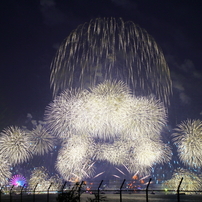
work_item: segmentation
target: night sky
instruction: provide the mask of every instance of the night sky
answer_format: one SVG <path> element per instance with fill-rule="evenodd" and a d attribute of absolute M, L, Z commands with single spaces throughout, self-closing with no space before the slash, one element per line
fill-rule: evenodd
<path fill-rule="evenodd" d="M 23 125 L 23 120 L 26 119 L 27 113 L 31 113 L 35 119 L 42 119 L 45 108 L 52 100 L 52 96 L 49 83 L 50 69 L 50 65 L 53 58 L 60 43 L 79 25 L 89 21 L 94 18 L 103 17 L 121 17 L 125 21 L 132 21 L 148 31 L 148 33 L 153 36 L 163 51 L 170 68 L 173 85 L 173 94 L 169 111 L 169 123 L 173 128 L 182 121 L 186 119 L 201 119 L 202 103 L 202 14 L 202 2 L 187 0 L 182 1 L 170 0 L 166 1 L 158 0 L 27 0 L 2 0 L 0 4 L 1 38 L 0 73 L 0 128 L 13 124 Z"/>

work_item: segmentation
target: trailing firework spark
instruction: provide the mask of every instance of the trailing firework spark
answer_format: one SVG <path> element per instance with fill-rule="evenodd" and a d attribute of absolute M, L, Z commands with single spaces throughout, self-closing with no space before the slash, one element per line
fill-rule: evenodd
<path fill-rule="evenodd" d="M 51 74 L 50 81 L 54 96 L 67 88 L 71 89 L 77 87 L 83 89 L 94 86 L 107 79 L 116 79 L 124 81 L 127 85 L 132 87 L 134 95 L 148 96 L 153 92 L 157 98 L 162 100 L 165 104 L 169 104 L 169 96 L 171 93 L 171 82 L 169 70 L 162 52 L 152 37 L 143 29 L 131 22 L 125 22 L 121 19 L 107 18 L 102 19 L 98 18 L 82 25 L 81 25 L 68 36 L 61 45 L 51 65 Z"/>
<path fill-rule="evenodd" d="M 198 176 L 194 173 L 188 170 L 181 168 L 177 168 L 179 169 L 174 170 L 174 172 L 171 179 L 164 182 L 163 186 L 170 190 L 177 190 L 177 189 L 182 178 L 183 178 L 182 182 L 180 186 L 181 191 L 182 190 L 189 191 L 194 191 L 201 190 L 201 180 L 199 176 Z"/>
<path fill-rule="evenodd" d="M 19 163 L 22 163 L 26 161 L 32 157 L 32 152 L 31 154 L 30 147 L 29 138 L 25 131 L 16 126 L 12 126 L 3 130 L 0 134 L 0 154 L 4 156 L 11 164 L 15 165 Z"/>
<path fill-rule="evenodd" d="M 135 139 L 138 137 L 153 137 L 151 136 L 159 137 L 163 127 L 166 122 L 166 111 L 162 103 L 153 97 L 137 97 L 130 95 L 130 91 L 122 81 L 106 81 L 89 91 L 65 91 L 50 104 L 46 111 L 46 119 L 49 129 L 55 134 L 62 138 L 66 137 L 66 138 L 70 137 L 70 131 L 76 134 L 88 134 L 88 136 L 105 140 L 108 139 L 112 139 L 122 137 L 131 139 Z"/>
<path fill-rule="evenodd" d="M 173 137 L 173 142 L 177 145 L 177 149 L 180 160 L 186 165 L 188 165 L 194 167 L 202 166 L 202 121 L 198 120 L 187 120 L 179 124 L 175 130 L 176 132 L 172 134 L 174 138 Z"/>
<path fill-rule="evenodd" d="M 29 140 L 31 145 L 31 149 L 33 153 L 33 154 L 38 155 L 45 155 L 43 154 L 47 153 L 53 149 L 56 143 L 56 138 L 50 133 L 41 125 L 39 125 L 41 124 L 37 125 L 35 129 L 32 130 L 29 134 Z"/>
<path fill-rule="evenodd" d="M 89 138 L 85 136 L 81 136 L 75 135 L 70 138 L 69 138 L 67 142 L 63 143 L 63 145 L 61 149 L 57 158 L 56 164 L 56 168 L 57 170 L 65 180 L 70 181 L 78 181 L 82 179 L 91 177 L 94 171 L 94 163 L 92 159 L 94 158 L 95 149 L 95 145 L 93 141 Z"/>
<path fill-rule="evenodd" d="M 10 171 L 10 166 L 11 166 L 10 164 L 4 156 L 0 154 L 0 184 L 1 186 L 6 184 L 8 183 L 8 179 L 11 177 L 12 173 Z"/>

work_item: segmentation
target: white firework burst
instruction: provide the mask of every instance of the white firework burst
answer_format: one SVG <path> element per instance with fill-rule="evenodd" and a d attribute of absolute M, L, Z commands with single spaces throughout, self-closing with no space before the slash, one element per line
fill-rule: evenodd
<path fill-rule="evenodd" d="M 173 142 L 177 145 L 177 149 L 180 160 L 186 165 L 192 166 L 193 167 L 197 167 L 202 165 L 202 121 L 198 120 L 187 120 L 185 121 L 184 121 L 175 128 L 175 132 L 172 134 L 173 138 Z"/>
<path fill-rule="evenodd" d="M 76 106 L 82 106 L 82 102 L 83 102 L 87 99 L 86 97 L 89 93 L 88 91 L 72 90 L 65 90 L 61 95 L 56 97 L 52 103 L 50 103 L 45 112 L 45 116 L 46 124 L 47 122 L 49 128 L 52 133 L 61 138 L 67 138 L 71 136 L 72 132 L 69 132 L 70 128 L 74 128 L 71 126 L 75 124 L 74 123 L 71 117 L 72 117 L 72 111 L 75 110 Z"/>
<path fill-rule="evenodd" d="M 33 153 L 33 154 L 38 155 L 45 155 L 43 154 L 47 153 L 53 149 L 56 144 L 56 140 L 55 136 L 51 134 L 48 130 L 41 125 L 37 125 L 36 128 L 31 131 L 30 130 L 29 136 L 29 140 L 31 145 L 31 149 Z"/>
<path fill-rule="evenodd" d="M 12 126 L 3 130 L 0 134 L 0 145 L 1 151 L 0 149 L 0 154 L 7 158 L 7 159 L 10 163 L 14 165 L 25 162 L 26 161 L 32 157 L 32 152 L 31 154 L 30 147 L 29 138 L 25 131 L 16 126 Z"/>
<path fill-rule="evenodd" d="M 70 138 L 69 138 L 67 142 L 63 143 L 63 145 L 60 151 L 59 152 L 56 163 L 56 168 L 62 177 L 66 180 L 74 180 L 72 181 L 80 180 L 85 178 L 89 178 L 93 173 L 94 169 L 94 164 L 93 160 L 95 151 L 94 142 L 90 138 L 83 136 L 79 136 L 75 135 Z"/>
<path fill-rule="evenodd" d="M 201 190 L 201 184 L 202 182 L 200 177 L 196 174 L 188 170 L 182 168 L 178 168 L 176 169 L 175 169 L 171 179 L 164 182 L 163 185 L 165 187 L 168 189 L 173 190 L 177 190 L 177 189 L 182 178 L 183 178 L 182 182 L 180 186 L 181 191 L 182 190 L 189 191 L 196 191 Z"/>
<path fill-rule="evenodd" d="M 139 172 L 146 170 L 144 169 L 148 170 L 156 163 L 164 163 L 168 162 L 171 158 L 172 154 L 170 147 L 159 140 L 154 140 L 147 138 L 140 138 L 133 142 L 129 143 L 130 148 L 125 165 L 128 165 L 129 169 L 133 172 L 139 170 Z"/>
<path fill-rule="evenodd" d="M 170 159 L 171 153 L 170 148 L 165 146 L 160 139 L 161 132 L 166 123 L 167 117 L 166 110 L 163 103 L 151 96 L 147 97 L 136 97 L 131 94 L 129 88 L 121 81 L 111 81 L 107 80 L 96 87 L 84 91 L 78 90 L 72 91 L 66 90 L 50 104 L 46 111 L 46 119 L 49 129 L 59 137 L 65 139 L 66 145 L 60 150 L 56 164 L 56 167 L 60 174 L 67 180 L 72 178 L 79 179 L 89 177 L 89 174 L 93 167 L 91 160 L 93 155 L 98 160 L 106 160 L 115 165 L 124 165 L 132 172 L 141 171 L 146 174 L 154 163 L 162 163 Z M 96 152 L 94 148 L 95 144 L 98 147 Z"/>
<path fill-rule="evenodd" d="M 107 139 L 113 139 L 122 136 L 133 139 L 133 138 L 149 136 L 159 136 L 162 129 L 166 122 L 166 111 L 162 103 L 152 97 L 135 97 L 130 94 L 130 91 L 123 82 L 106 81 L 96 87 L 91 89 L 91 92 L 87 91 L 79 91 L 75 94 L 71 93 L 67 90 L 55 99 L 49 106 L 46 111 L 46 118 L 49 128 L 55 133 L 61 137 L 69 137 L 69 131 L 78 134 L 87 134 L 92 137 L 106 140 Z"/>
<path fill-rule="evenodd" d="M 112 164 L 115 165 L 120 165 L 124 164 L 128 155 L 128 146 L 129 146 L 127 141 L 122 140 L 118 140 L 113 143 L 97 143 L 96 148 L 97 148 L 96 157 L 97 160 L 106 160 Z"/>

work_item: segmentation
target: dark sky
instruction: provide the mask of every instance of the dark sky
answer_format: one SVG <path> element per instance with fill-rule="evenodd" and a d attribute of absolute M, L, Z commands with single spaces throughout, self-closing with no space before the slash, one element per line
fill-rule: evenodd
<path fill-rule="evenodd" d="M 171 99 L 171 105 L 169 114 L 172 124 L 176 124 L 188 118 L 193 119 L 201 118 L 200 112 L 202 111 L 202 5 L 202 1 L 196 0 L 169 0 L 165 1 L 161 0 L 14 0 L 2 0 L 0 4 L 1 39 L 0 72 L 0 111 L 0 120 L 2 125 L 10 124 L 7 120 L 15 121 L 23 119 L 27 113 L 33 114 L 35 118 L 41 119 L 45 108 L 51 100 L 51 93 L 49 85 L 50 65 L 53 58 L 59 45 L 70 33 L 74 29 L 79 25 L 89 21 L 93 18 L 102 17 L 122 17 L 124 21 L 130 20 L 146 29 L 149 34 L 153 36 L 162 49 L 164 53 L 170 68 L 173 82 L 173 95 Z"/>

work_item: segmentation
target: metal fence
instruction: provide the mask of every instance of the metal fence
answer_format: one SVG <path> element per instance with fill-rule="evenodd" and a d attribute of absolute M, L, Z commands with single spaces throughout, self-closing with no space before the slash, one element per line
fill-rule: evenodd
<path fill-rule="evenodd" d="M 107 201 L 118 201 L 122 202 L 131 201 L 147 201 L 145 202 L 154 201 L 164 201 L 165 198 L 167 202 L 168 201 L 174 201 L 178 202 L 189 201 L 191 202 L 202 201 L 202 197 L 201 190 L 185 190 L 181 189 L 183 178 L 178 182 L 178 186 L 173 190 L 163 189 L 159 185 L 151 183 L 153 179 L 150 179 L 141 184 L 133 183 L 133 181 L 124 179 L 123 181 L 108 181 L 107 184 L 104 180 L 98 181 L 86 182 L 84 181 L 75 183 L 71 183 L 65 182 L 62 186 L 60 190 L 51 190 L 52 183 L 44 190 L 36 191 L 38 185 L 37 183 L 33 190 L 28 190 L 25 186 L 16 188 L 14 186 L 10 187 L 1 187 L 0 192 L 0 202 L 57 202 L 55 201 L 62 202 L 73 201 L 77 202 L 92 201 L 96 202 Z"/>

